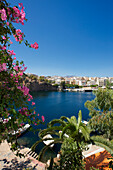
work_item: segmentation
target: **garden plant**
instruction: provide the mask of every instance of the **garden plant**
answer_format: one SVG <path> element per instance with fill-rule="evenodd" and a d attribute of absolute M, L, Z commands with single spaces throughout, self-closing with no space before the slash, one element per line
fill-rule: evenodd
<path fill-rule="evenodd" d="M 24 63 L 23 61 L 19 62 L 16 57 L 15 53 L 11 47 L 12 41 L 12 39 L 18 43 L 20 44 L 23 43 L 27 46 L 31 48 L 38 49 L 38 45 L 37 42 L 30 44 L 26 39 L 25 41 L 25 36 L 23 32 L 18 28 L 17 28 L 19 24 L 25 25 L 24 24 L 24 22 L 27 21 L 25 13 L 23 4 L 21 3 L 17 4 L 17 6 L 13 6 L 13 7 L 5 0 L 1 0 L 0 3 L 0 143 L 4 140 L 8 138 L 9 142 L 13 142 L 13 137 L 10 133 L 16 131 L 20 128 L 26 123 L 37 125 L 41 122 L 45 121 L 44 120 L 44 116 L 41 118 L 38 117 L 34 108 L 35 103 L 33 101 L 33 97 L 30 95 L 29 90 L 25 85 L 23 81 L 23 80 L 25 73 L 24 73 L 27 68 Z M 28 106 L 31 105 L 31 107 Z"/>

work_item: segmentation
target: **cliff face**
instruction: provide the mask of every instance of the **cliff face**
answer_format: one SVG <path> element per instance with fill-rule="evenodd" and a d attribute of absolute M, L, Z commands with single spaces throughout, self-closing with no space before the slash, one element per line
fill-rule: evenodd
<path fill-rule="evenodd" d="M 56 91 L 57 89 L 57 88 L 52 86 L 51 84 L 44 82 L 39 82 L 36 80 L 32 80 L 28 78 L 27 77 L 24 81 L 25 85 L 29 88 L 30 91 Z"/>

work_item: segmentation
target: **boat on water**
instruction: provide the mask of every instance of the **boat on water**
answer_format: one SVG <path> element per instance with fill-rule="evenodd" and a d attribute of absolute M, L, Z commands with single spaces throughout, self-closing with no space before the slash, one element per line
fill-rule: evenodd
<path fill-rule="evenodd" d="M 29 129 L 30 127 L 30 125 L 29 124 L 25 124 L 24 126 L 20 128 L 16 131 L 13 131 L 13 130 L 9 132 L 9 134 L 14 135 L 18 134 L 18 136 L 19 136 Z M 11 121 L 11 117 L 10 117 L 6 119 L 4 119 L 0 117 L 0 122 L 4 123 L 4 124 L 8 122 L 10 119 Z"/>
<path fill-rule="evenodd" d="M 16 135 L 16 133 L 19 137 L 21 135 L 30 128 L 30 125 L 29 124 L 25 124 L 21 129 L 20 127 L 17 131 L 13 131 L 9 133 L 12 135 Z"/>
<path fill-rule="evenodd" d="M 45 145 L 49 145 L 49 144 L 54 142 L 54 139 L 53 141 L 52 136 L 49 134 L 46 135 L 42 138 L 45 139 L 50 139 L 51 138 L 52 140 L 43 140 L 43 142 Z M 50 147 L 52 148 L 54 145 L 55 144 L 51 144 Z"/>

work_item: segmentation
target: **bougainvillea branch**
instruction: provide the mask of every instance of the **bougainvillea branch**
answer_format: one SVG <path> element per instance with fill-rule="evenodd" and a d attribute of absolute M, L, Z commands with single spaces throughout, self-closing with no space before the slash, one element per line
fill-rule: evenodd
<path fill-rule="evenodd" d="M 12 6 L 8 4 L 6 0 L 1 0 L 0 3 L 0 142 L 4 140 L 5 139 L 9 138 L 9 135 L 12 130 L 15 131 L 25 123 L 27 123 L 37 125 L 41 122 L 44 122 L 44 118 L 42 115 L 41 120 L 37 117 L 36 111 L 35 113 L 34 108 L 35 103 L 30 101 L 34 98 L 29 94 L 29 90 L 25 85 L 23 81 L 24 77 L 24 73 L 27 68 L 24 63 L 25 62 L 19 62 L 14 56 L 17 54 L 11 49 L 9 49 L 12 43 L 13 43 L 10 38 L 13 35 L 16 41 L 20 43 L 24 42 L 26 46 L 30 47 L 31 48 L 38 49 L 38 45 L 35 41 L 35 43 L 30 45 L 26 39 L 25 41 L 25 36 L 23 32 L 19 29 L 16 29 L 13 24 L 14 23 L 21 23 L 23 26 L 25 21 L 26 21 L 24 8 L 22 3 L 19 3 L 18 6 L 10 7 Z M 29 106 L 29 102 L 31 102 L 31 109 Z M 7 120 L 4 124 L 4 120 Z M 11 119 L 8 118 L 11 117 Z"/>

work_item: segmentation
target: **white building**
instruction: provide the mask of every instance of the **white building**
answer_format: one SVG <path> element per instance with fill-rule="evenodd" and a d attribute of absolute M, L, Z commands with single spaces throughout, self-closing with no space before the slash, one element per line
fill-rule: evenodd
<path fill-rule="evenodd" d="M 96 84 L 101 87 L 104 86 L 106 86 L 106 81 L 109 79 L 107 78 L 97 78 L 97 80 Z"/>
<path fill-rule="evenodd" d="M 91 81 L 87 81 L 87 86 L 96 85 L 96 82 L 93 80 L 89 80 Z"/>

